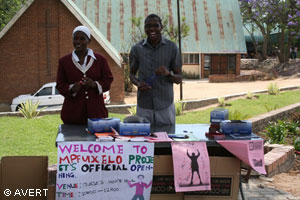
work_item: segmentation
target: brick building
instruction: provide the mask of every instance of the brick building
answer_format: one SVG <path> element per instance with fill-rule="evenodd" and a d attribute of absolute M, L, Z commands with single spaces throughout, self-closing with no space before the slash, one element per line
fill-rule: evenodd
<path fill-rule="evenodd" d="M 21 94 L 30 93 L 34 92 L 45 83 L 55 81 L 56 77 L 58 62 L 59 58 L 69 53 L 73 50 L 72 37 L 72 32 L 75 27 L 81 24 L 89 27 L 92 33 L 90 48 L 106 57 L 114 77 L 114 81 L 111 88 L 110 93 L 112 103 L 120 103 L 124 102 L 124 76 L 119 53 L 93 24 L 85 16 L 72 2 L 65 0 L 30 0 L 14 17 L 0 33 L 0 47 L 1 51 L 0 58 L 0 83 L 1 87 L 0 94 L 0 106 L 9 106 L 13 98 Z"/>

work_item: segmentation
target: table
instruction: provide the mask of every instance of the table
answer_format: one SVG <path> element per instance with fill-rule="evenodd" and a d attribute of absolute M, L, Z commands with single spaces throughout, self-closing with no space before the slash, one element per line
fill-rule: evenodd
<path fill-rule="evenodd" d="M 216 142 L 216 140 L 212 138 L 207 138 L 205 135 L 209 128 L 209 124 L 178 124 L 175 126 L 151 127 L 151 131 L 165 131 L 170 133 L 194 135 L 200 141 L 205 141 L 207 145 L 208 153 L 210 157 L 211 179 L 212 191 L 175 193 L 173 174 L 173 167 L 171 145 L 170 143 L 155 143 L 154 158 L 154 168 L 152 190 L 151 195 L 151 199 L 155 200 L 158 199 L 166 199 L 179 200 L 183 199 L 187 200 L 200 199 L 215 199 L 215 198 L 227 200 L 228 199 L 237 199 L 239 189 L 240 177 L 240 169 L 241 161 Z M 56 142 L 73 141 L 95 141 L 96 137 L 88 133 L 85 126 L 81 125 L 59 125 Z M 226 136 L 225 140 L 236 140 L 230 136 Z"/>

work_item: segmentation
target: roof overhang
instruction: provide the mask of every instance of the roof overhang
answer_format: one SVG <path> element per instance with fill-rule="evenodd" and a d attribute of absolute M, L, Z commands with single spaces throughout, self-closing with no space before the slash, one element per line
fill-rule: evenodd
<path fill-rule="evenodd" d="M 111 57 L 119 67 L 121 67 L 122 59 L 119 53 L 115 48 L 103 35 L 97 28 L 82 12 L 72 1 L 68 0 L 61 0 L 61 1 L 68 9 L 79 21 L 81 24 L 89 28 L 91 32 L 92 35 L 95 39 L 104 49 Z"/>

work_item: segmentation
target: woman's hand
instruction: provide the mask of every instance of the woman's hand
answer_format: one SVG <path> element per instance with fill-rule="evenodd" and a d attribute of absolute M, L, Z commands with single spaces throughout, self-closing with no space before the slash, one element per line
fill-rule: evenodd
<path fill-rule="evenodd" d="M 83 78 L 82 79 L 82 85 L 86 90 L 90 88 L 96 88 L 97 86 L 96 82 L 91 79 L 92 78 L 85 77 Z"/>
<path fill-rule="evenodd" d="M 79 82 L 75 82 L 72 87 L 70 91 L 72 94 L 76 94 L 82 89 L 82 85 L 80 80 Z"/>

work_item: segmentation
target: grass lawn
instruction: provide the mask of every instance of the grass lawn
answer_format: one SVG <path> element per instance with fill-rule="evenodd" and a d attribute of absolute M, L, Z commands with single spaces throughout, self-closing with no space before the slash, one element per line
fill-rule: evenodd
<path fill-rule="evenodd" d="M 20 117 L 0 117 L 0 157 L 7 156 L 21 156 L 25 155 L 29 156 L 36 155 L 45 155 L 49 157 L 49 165 L 53 164 L 57 162 L 57 148 L 55 147 L 55 143 L 58 127 L 62 122 L 58 113 L 53 115 L 49 115 L 41 116 L 37 118 L 27 119 Z M 126 115 L 110 114 L 110 117 L 116 117 L 122 120 Z"/>
<path fill-rule="evenodd" d="M 250 118 L 268 112 L 267 108 L 280 108 L 296 103 L 300 102 L 300 90 L 295 90 L 291 91 L 282 92 L 276 96 L 275 95 L 261 94 L 257 95 L 257 98 L 250 99 L 242 98 L 227 102 L 232 105 L 224 107 L 230 111 L 235 110 L 241 112 L 242 115 L 246 115 Z M 209 119 L 210 113 L 214 108 L 210 108 L 210 109 L 198 111 L 187 112 L 180 116 L 176 117 L 176 123 L 183 124 L 207 123 L 209 123 L 210 117 Z"/>
<path fill-rule="evenodd" d="M 37 118 L 27 120 L 27 119 L 20 117 L 0 117 L 0 157 L 7 156 L 36 155 L 47 155 L 49 158 L 49 165 L 56 163 L 57 155 L 57 150 L 55 146 L 55 141 L 58 127 L 62 122 L 59 115 L 51 115 L 41 116 Z M 279 108 L 299 102 L 300 98 L 300 90 L 281 92 L 278 96 L 262 94 L 258 96 L 258 98 L 249 100 L 244 98 L 228 102 L 232 105 L 226 108 L 230 110 L 237 110 L 245 115 L 247 114 L 250 118 L 267 112 L 266 106 Z M 192 112 L 187 112 L 180 116 L 176 117 L 176 123 L 182 124 L 205 123 L 209 123 L 210 111 L 215 108 L 210 108 L 210 109 Z M 122 120 L 126 116 L 119 114 L 110 114 L 110 117 L 116 117 Z"/>

